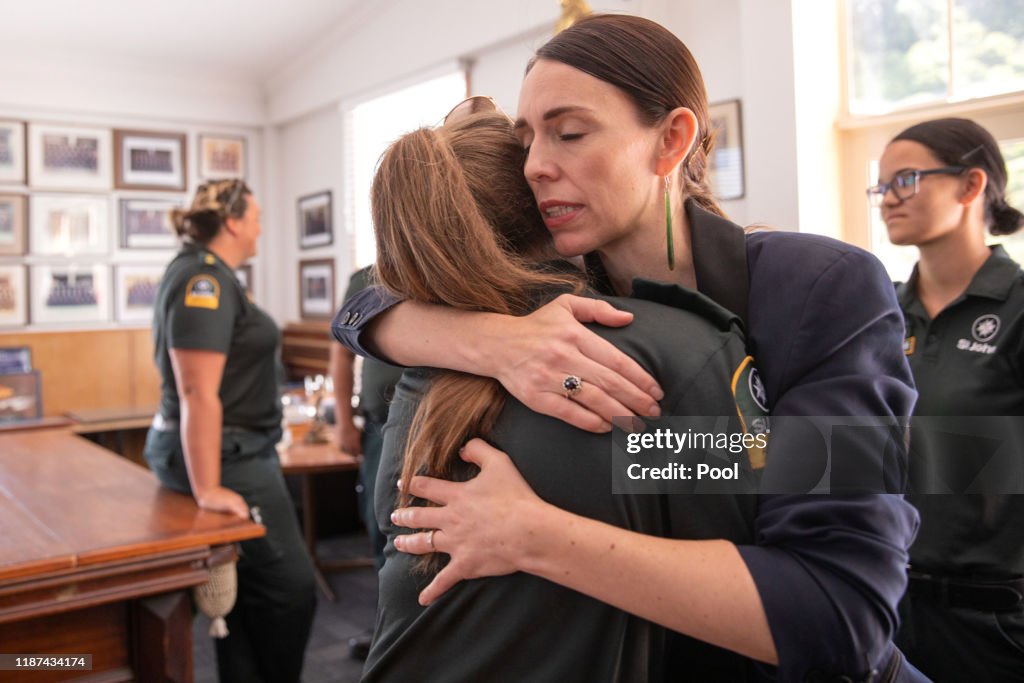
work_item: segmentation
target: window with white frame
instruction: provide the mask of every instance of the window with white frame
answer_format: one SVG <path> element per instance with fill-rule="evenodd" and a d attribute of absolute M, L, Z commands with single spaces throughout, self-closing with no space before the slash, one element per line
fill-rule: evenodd
<path fill-rule="evenodd" d="M 356 268 L 371 264 L 375 259 L 375 245 L 370 205 L 370 190 L 379 159 L 387 147 L 400 136 L 419 127 L 438 124 L 448 111 L 467 95 L 467 79 L 465 70 L 459 69 L 361 102 L 345 109 L 346 149 L 346 218 L 354 236 L 352 266 Z"/>
<path fill-rule="evenodd" d="M 1024 12 L 1020 0 L 847 0 L 849 112 L 855 115 L 882 113 L 906 107 L 938 102 L 970 99 L 1024 90 Z"/>

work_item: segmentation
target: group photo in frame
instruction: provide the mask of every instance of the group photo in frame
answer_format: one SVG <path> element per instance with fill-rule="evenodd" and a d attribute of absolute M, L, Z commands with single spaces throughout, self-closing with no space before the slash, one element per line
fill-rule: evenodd
<path fill-rule="evenodd" d="M 31 266 L 31 301 L 30 314 L 33 323 L 103 322 L 110 320 L 110 266 L 98 264 L 49 264 Z"/>
<path fill-rule="evenodd" d="M 311 259 L 300 261 L 299 270 L 300 317 L 314 319 L 329 319 L 334 315 L 335 269 L 334 259 Z"/>
<path fill-rule="evenodd" d="M 115 266 L 115 319 L 119 322 L 142 322 L 147 323 L 151 321 L 158 287 L 165 269 L 165 265 L 155 264 L 131 264 Z"/>
<path fill-rule="evenodd" d="M 171 223 L 171 210 L 184 207 L 184 200 L 131 198 L 120 200 L 119 222 L 120 226 L 119 246 L 123 249 L 175 249 L 180 241 Z"/>
<path fill-rule="evenodd" d="M 332 193 L 328 190 L 300 197 L 297 201 L 300 248 L 305 249 L 315 247 L 327 246 L 333 243 L 332 208 Z"/>
<path fill-rule="evenodd" d="M 22 265 L 0 265 L 0 327 L 22 327 L 26 325 L 28 320 L 26 268 Z"/>
<path fill-rule="evenodd" d="M 29 123 L 28 128 L 28 156 L 29 184 L 36 189 L 71 190 L 94 190 L 103 191 L 112 189 L 112 139 L 110 130 L 90 127 Z"/>
<path fill-rule="evenodd" d="M 246 175 L 246 142 L 244 137 L 227 135 L 199 134 L 198 139 L 199 176 L 205 180 L 234 179 L 244 179 Z"/>
<path fill-rule="evenodd" d="M 25 372 L 0 375 L 0 424 L 30 420 L 40 419 L 42 415 L 41 377 L 38 369 Z"/>
<path fill-rule="evenodd" d="M 16 374 L 29 372 L 33 369 L 32 360 L 31 348 L 27 346 L 13 346 L 11 347 L 0 347 L 0 375 Z"/>
<path fill-rule="evenodd" d="M 0 193 L 0 255 L 9 256 L 23 255 L 26 251 L 27 215 L 27 199 L 26 195 L 16 194 Z"/>
<path fill-rule="evenodd" d="M 741 105 L 739 99 L 735 99 L 709 105 L 710 127 L 714 134 L 714 148 L 709 160 L 708 175 L 713 195 L 720 200 L 742 199 L 745 192 Z"/>
<path fill-rule="evenodd" d="M 25 124 L 20 121 L 0 120 L 0 184 L 24 184 L 26 179 L 25 174 L 26 169 L 25 154 L 26 145 L 25 136 Z"/>
<path fill-rule="evenodd" d="M 72 256 L 79 254 L 109 254 L 109 199 L 104 195 L 33 195 L 30 202 L 31 253 Z"/>
<path fill-rule="evenodd" d="M 124 130 L 114 130 L 115 168 L 115 187 L 119 189 L 185 191 L 187 184 L 186 137 L 183 133 Z"/>

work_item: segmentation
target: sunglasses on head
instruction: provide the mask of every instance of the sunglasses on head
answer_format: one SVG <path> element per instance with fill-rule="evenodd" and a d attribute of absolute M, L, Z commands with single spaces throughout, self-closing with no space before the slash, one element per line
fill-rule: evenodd
<path fill-rule="evenodd" d="M 443 119 L 442 126 L 453 124 L 474 114 L 495 112 L 500 113 L 511 121 L 511 117 L 498 107 L 494 99 L 488 96 L 477 95 L 467 98 L 456 105 Z"/>

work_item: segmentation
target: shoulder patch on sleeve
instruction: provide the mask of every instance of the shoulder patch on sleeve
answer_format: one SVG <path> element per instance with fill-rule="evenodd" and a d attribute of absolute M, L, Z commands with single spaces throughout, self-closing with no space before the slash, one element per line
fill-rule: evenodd
<path fill-rule="evenodd" d="M 739 365 L 733 375 L 731 386 L 738 414 L 745 434 L 762 435 L 767 439 L 770 434 L 770 422 L 767 397 L 764 385 L 755 366 L 753 357 L 747 356 Z M 766 463 L 766 452 L 764 448 L 755 446 L 748 449 L 752 469 L 762 469 Z"/>
<path fill-rule="evenodd" d="M 192 277 L 187 284 L 185 298 L 185 306 L 203 308 L 215 310 L 219 307 L 220 289 L 219 283 L 214 276 L 207 274 L 201 274 Z"/>

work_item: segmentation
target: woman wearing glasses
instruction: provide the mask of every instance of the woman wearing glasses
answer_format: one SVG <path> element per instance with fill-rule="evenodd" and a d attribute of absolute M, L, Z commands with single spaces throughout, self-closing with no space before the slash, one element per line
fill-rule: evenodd
<path fill-rule="evenodd" d="M 743 318 L 773 416 L 908 416 L 914 394 L 901 346 L 902 321 L 892 288 L 876 259 L 852 247 L 821 238 L 769 231 L 748 235 L 723 217 L 704 175 L 712 146 L 706 93 L 700 71 L 686 47 L 665 28 L 639 17 L 595 14 L 557 35 L 539 50 L 522 85 L 516 132 L 527 153 L 524 171 L 559 255 L 585 256 L 587 267 L 607 291 L 629 296 L 637 275 L 696 289 Z M 525 484 L 506 454 L 473 440 L 465 455 L 482 470 L 467 484 L 416 476 L 408 485 L 411 492 L 440 506 L 398 509 L 394 519 L 401 526 L 431 530 L 399 537 L 401 551 L 447 553 L 452 559 L 423 592 L 420 600 L 429 604 L 460 580 L 522 571 L 550 580 L 664 625 L 687 636 L 749 657 L 748 678 L 760 675 L 751 659 L 776 666 L 778 679 L 887 680 L 909 672 L 892 643 L 897 602 L 904 589 L 906 552 L 916 526 L 915 513 L 899 496 L 759 495 L 753 542 L 660 539 L 636 534 L 568 513 L 544 502 Z M 370 318 L 394 302 L 370 290 L 347 304 L 336 320 L 335 333 L 358 353 L 366 342 L 382 355 L 404 364 L 452 368 L 495 378 L 526 406 L 593 432 L 608 431 L 613 415 L 658 415 L 663 393 L 648 373 L 574 319 L 624 326 L 631 318 L 602 302 L 564 296 L 526 316 L 505 316 L 403 302 L 375 321 L 368 336 L 356 336 Z M 773 429 L 766 465 L 799 473 L 807 455 L 795 433 Z M 581 389 L 567 396 L 563 388 L 569 378 L 583 378 Z M 877 450 L 866 446 L 850 457 L 875 461 Z M 690 662 L 678 661 L 671 675 L 685 678 Z M 897 465 L 906 462 L 900 446 L 890 455 Z M 686 354 L 686 338 L 679 337 L 678 354 Z M 886 479 L 887 491 L 902 483 Z"/>
<path fill-rule="evenodd" d="M 259 204 L 243 180 L 228 180 L 201 184 L 188 210 L 176 210 L 171 219 L 185 244 L 166 269 L 159 286 L 154 309 L 155 361 L 162 378 L 160 409 L 149 432 L 144 453 L 152 471 L 164 486 L 193 496 L 202 509 L 254 519 L 266 526 L 266 537 L 241 542 L 236 604 L 226 619 L 230 634 L 215 641 L 220 681 L 298 681 L 315 606 L 313 571 L 283 479 L 275 448 L 280 436 L 281 418 L 277 379 L 279 332 L 273 320 L 250 300 L 233 271 L 254 254 L 261 229 Z"/>
<path fill-rule="evenodd" d="M 1024 216 L 1006 202 L 1007 170 L 999 148 L 991 133 L 970 120 L 950 118 L 923 122 L 901 132 L 886 147 L 880 161 L 879 184 L 867 190 L 874 204 L 879 207 L 892 243 L 918 247 L 920 258 L 908 282 L 897 285 L 898 297 L 906 319 L 905 349 L 919 392 L 911 443 L 910 499 L 921 512 L 921 530 L 911 550 L 908 594 L 901 606 L 903 621 L 899 642 L 910 660 L 937 681 L 1024 681 L 1024 500 L 1019 487 L 967 495 L 939 495 L 938 491 L 963 490 L 973 482 L 975 471 L 962 480 L 949 480 L 955 461 L 985 463 L 995 446 L 1014 449 L 1018 463 L 1024 446 L 1021 418 L 1024 413 L 1024 273 L 1000 245 L 986 246 L 985 231 L 998 235 L 1015 233 L 1024 223 Z M 965 427 L 966 438 L 955 438 L 959 426 Z"/>

